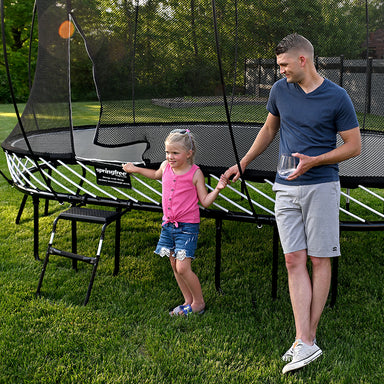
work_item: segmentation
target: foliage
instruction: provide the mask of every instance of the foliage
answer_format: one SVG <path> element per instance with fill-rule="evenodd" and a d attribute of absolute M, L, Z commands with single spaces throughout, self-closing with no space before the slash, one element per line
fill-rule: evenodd
<path fill-rule="evenodd" d="M 330 56 L 330 57 L 343 55 L 347 58 L 360 58 L 362 55 L 362 44 L 365 40 L 366 29 L 365 6 L 360 2 L 352 3 L 348 1 L 342 2 L 335 0 L 325 0 L 320 2 L 322 7 L 321 11 L 323 16 L 322 31 L 319 33 L 316 46 L 317 55 L 325 57 Z"/>
<path fill-rule="evenodd" d="M 7 50 L 7 55 L 11 73 L 11 78 L 14 89 L 15 96 L 17 101 L 27 100 L 29 93 L 28 68 L 28 59 L 30 44 L 30 34 L 32 19 L 32 12 L 34 0 L 23 0 L 18 1 L 4 0 L 4 31 Z M 3 48 L 0 53 L 0 102 L 8 102 L 12 101 L 9 91 L 5 66 L 5 61 Z M 33 73 L 37 48 L 37 39 L 35 34 L 33 39 L 31 68 Z"/>
<path fill-rule="evenodd" d="M 383 13 L 384 4 L 383 0 L 370 0 L 369 2 L 370 6 L 369 9 L 370 31 L 374 31 L 378 29 L 383 29 L 384 27 L 384 11 Z"/>
<path fill-rule="evenodd" d="M 324 0 L 320 1 L 304 0 L 293 2 L 264 0 L 256 3 L 250 0 L 237 2 L 223 0 L 215 1 L 215 14 L 210 0 L 163 0 L 139 1 L 137 8 L 134 1 L 100 0 L 96 1 L 84 0 L 77 2 L 73 1 L 73 13 L 77 30 L 71 39 L 71 66 L 72 96 L 74 100 L 96 100 L 96 94 L 92 71 L 96 71 L 103 100 L 112 100 L 118 96 L 126 99 L 134 93 L 139 98 L 208 95 L 214 95 L 220 82 L 213 26 L 214 16 L 217 22 L 217 32 L 225 82 L 231 84 L 236 73 L 236 84 L 239 89 L 244 83 L 244 61 L 249 58 L 274 57 L 273 48 L 284 35 L 294 32 L 302 33 L 313 42 L 319 56 L 337 56 L 343 53 L 346 58 L 360 57 L 365 36 L 365 8 L 361 1 Z M 33 0 L 17 1 L 4 0 L 5 31 L 14 88 L 17 101 L 26 101 L 29 93 L 28 82 L 28 65 L 29 33 Z M 382 27 L 383 0 L 369 0 L 370 30 Z M 4 61 L 1 52 L 0 56 L 1 102 L 11 101 L 6 89 Z M 36 59 L 37 37 L 34 36 L 32 48 L 32 74 Z M 87 50 L 84 45 L 84 38 L 87 42 Z"/>

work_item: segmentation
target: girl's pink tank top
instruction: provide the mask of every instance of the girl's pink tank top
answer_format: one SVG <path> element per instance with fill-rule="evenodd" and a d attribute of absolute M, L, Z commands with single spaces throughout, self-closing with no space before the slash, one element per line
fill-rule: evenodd
<path fill-rule="evenodd" d="M 195 223 L 200 223 L 200 215 L 198 203 L 198 199 L 196 187 L 193 183 L 193 178 L 196 171 L 199 167 L 194 164 L 188 172 L 182 175 L 175 175 L 169 164 L 167 164 L 163 172 L 162 181 L 162 196 L 163 218 L 164 223 L 173 223 L 177 226 L 178 222 Z"/>

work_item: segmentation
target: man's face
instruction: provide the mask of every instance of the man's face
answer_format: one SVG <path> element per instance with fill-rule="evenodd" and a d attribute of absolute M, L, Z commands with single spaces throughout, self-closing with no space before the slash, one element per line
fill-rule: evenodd
<path fill-rule="evenodd" d="M 303 79 L 304 75 L 303 66 L 304 66 L 305 58 L 301 56 L 295 51 L 290 51 L 277 55 L 277 63 L 280 68 L 280 73 L 286 77 L 288 83 L 299 83 Z"/>

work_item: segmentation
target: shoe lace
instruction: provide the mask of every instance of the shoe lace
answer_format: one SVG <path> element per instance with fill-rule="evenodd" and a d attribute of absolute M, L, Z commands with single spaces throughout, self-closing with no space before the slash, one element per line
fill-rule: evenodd
<path fill-rule="evenodd" d="M 296 340 L 292 348 L 294 352 L 298 353 L 302 348 L 303 346 L 303 342 L 299 339 L 297 340 Z"/>

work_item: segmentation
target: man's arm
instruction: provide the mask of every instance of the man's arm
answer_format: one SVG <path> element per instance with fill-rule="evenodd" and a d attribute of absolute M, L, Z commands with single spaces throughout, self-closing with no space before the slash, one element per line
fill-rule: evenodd
<path fill-rule="evenodd" d="M 248 165 L 268 147 L 273 140 L 277 133 L 280 127 L 280 118 L 269 113 L 265 122 L 263 126 L 256 137 L 252 145 L 245 156 L 241 159 L 240 164 L 242 171 L 243 172 Z M 234 182 L 240 177 L 240 173 L 236 164 L 227 170 L 224 174 L 224 177 L 228 179 L 234 174 L 233 181 Z"/>
<path fill-rule="evenodd" d="M 313 167 L 323 165 L 339 163 L 360 154 L 361 150 L 361 136 L 359 127 L 355 127 L 355 128 L 345 131 L 338 132 L 343 140 L 343 144 L 333 150 L 317 156 L 308 156 L 294 152 L 293 156 L 298 157 L 300 161 L 296 171 L 289 176 L 287 180 L 293 180 L 300 176 Z"/>

